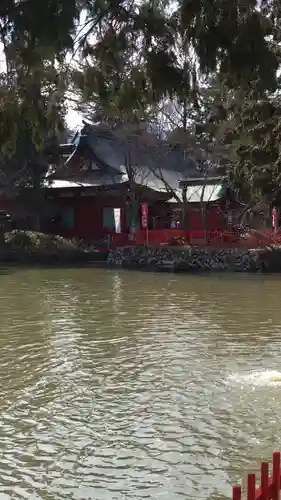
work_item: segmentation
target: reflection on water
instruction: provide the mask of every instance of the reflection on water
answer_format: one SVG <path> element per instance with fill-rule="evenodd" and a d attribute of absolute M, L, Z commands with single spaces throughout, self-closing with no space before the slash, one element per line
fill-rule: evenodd
<path fill-rule="evenodd" d="M 182 498 L 215 498 L 231 495 L 231 485 L 250 471 L 255 471 L 261 459 L 269 459 L 273 450 L 280 448 L 279 417 L 281 410 L 281 311 L 280 307 L 281 277 L 232 275 L 204 276 L 188 276 L 96 270 L 56 270 L 17 270 L 1 273 L 0 298 L 1 329 L 0 338 L 0 443 L 0 499 L 93 499 L 116 500 L 144 498 L 148 499 L 175 500 Z"/>
<path fill-rule="evenodd" d="M 281 372 L 274 370 L 266 370 L 262 371 L 251 372 L 246 374 L 231 374 L 229 378 L 230 381 L 235 381 L 239 384 L 243 383 L 248 385 L 250 384 L 254 386 L 258 385 L 262 385 L 268 387 L 276 385 L 281 385 Z"/>

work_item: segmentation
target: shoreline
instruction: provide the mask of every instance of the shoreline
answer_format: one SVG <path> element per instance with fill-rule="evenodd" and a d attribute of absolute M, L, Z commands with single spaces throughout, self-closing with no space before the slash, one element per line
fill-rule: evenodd
<path fill-rule="evenodd" d="M 183 247 L 179 246 L 150 246 L 146 247 L 142 246 L 135 246 L 116 249 L 110 251 L 107 260 L 107 266 L 114 268 L 167 272 L 182 273 L 195 273 L 230 272 L 265 273 L 270 272 L 281 273 L 281 246 L 272 246 L 254 249 L 240 248 Z"/>
<path fill-rule="evenodd" d="M 50 267 L 102 267 L 108 267 L 107 260 L 107 254 L 102 253 L 102 254 L 97 253 L 72 255 L 71 257 L 67 256 L 49 255 L 36 253 L 36 254 L 21 252 L 14 253 L 4 256 L 0 254 L 0 266 L 12 266 L 35 267 L 39 266 Z"/>
<path fill-rule="evenodd" d="M 19 248 L 13 248 L 6 246 L 0 247 L 0 266 L 47 267 L 56 267 L 67 268 L 80 267 L 114 269 L 141 270 L 156 272 L 191 273 L 233 272 L 262 273 L 281 273 L 281 245 L 274 245 L 252 249 L 240 247 L 212 247 L 154 245 L 148 246 L 133 246 L 111 249 L 98 250 L 94 248 L 80 248 L 64 240 L 64 245 L 58 246 L 44 246 L 33 248 L 26 246 Z"/>

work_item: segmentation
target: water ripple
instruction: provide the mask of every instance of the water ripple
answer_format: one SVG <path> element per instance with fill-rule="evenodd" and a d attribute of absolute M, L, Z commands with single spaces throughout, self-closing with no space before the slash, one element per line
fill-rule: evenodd
<path fill-rule="evenodd" d="M 261 458 L 268 459 L 280 443 L 278 422 L 281 409 L 280 383 L 261 374 L 277 374 L 280 370 L 280 336 L 281 314 L 278 297 L 281 287 L 281 281 L 273 277 L 192 277 L 99 271 L 99 270 L 19 270 L 1 277 L 0 302 L 2 325 L 0 336 L 1 355 L 0 362 L 0 435 L 2 443 L 0 457 L 0 499 L 90 499 L 103 500 L 146 499 L 217 498 L 230 495 L 232 484 L 250 470 L 256 471 Z"/>

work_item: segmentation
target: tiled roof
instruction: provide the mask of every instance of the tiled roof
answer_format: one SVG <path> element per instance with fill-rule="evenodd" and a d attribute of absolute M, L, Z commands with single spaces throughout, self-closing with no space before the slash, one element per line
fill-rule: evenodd
<path fill-rule="evenodd" d="M 185 158 L 184 152 L 178 148 L 172 150 L 170 145 L 166 151 L 159 151 L 145 142 L 141 136 L 140 141 L 137 137 L 130 141 L 130 138 L 119 136 L 104 126 L 87 124 L 85 123 L 81 133 L 76 135 L 73 142 L 75 146 L 74 151 L 65 164 L 63 168 L 58 169 L 52 179 L 70 181 L 77 184 L 103 185 L 117 183 L 122 183 L 128 181 L 129 169 L 135 182 L 157 191 L 173 191 L 179 193 L 179 182 L 199 175 L 199 171 L 194 161 Z M 78 155 L 84 156 L 86 166 L 77 162 Z M 124 166 L 129 163 L 130 169 Z"/>

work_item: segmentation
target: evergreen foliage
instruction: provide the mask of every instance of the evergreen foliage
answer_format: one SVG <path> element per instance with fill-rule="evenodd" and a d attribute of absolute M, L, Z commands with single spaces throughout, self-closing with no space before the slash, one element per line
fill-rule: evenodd
<path fill-rule="evenodd" d="M 51 152 L 55 157 L 58 138 L 63 130 L 67 96 L 75 97 L 78 109 L 87 117 L 116 125 L 126 115 L 132 120 L 144 122 L 165 117 L 165 126 L 169 133 L 176 135 L 196 153 L 204 150 L 227 168 L 228 174 L 243 199 L 255 201 L 261 197 L 266 204 L 279 202 L 280 156 L 280 82 L 279 78 L 281 31 L 281 9 L 279 0 L 176 0 L 50 0 L 43 2 L 36 0 L 2 0 L 0 8 L 0 39 L 7 64 L 0 81 L 0 156 L 1 180 L 39 187 L 48 167 Z"/>

